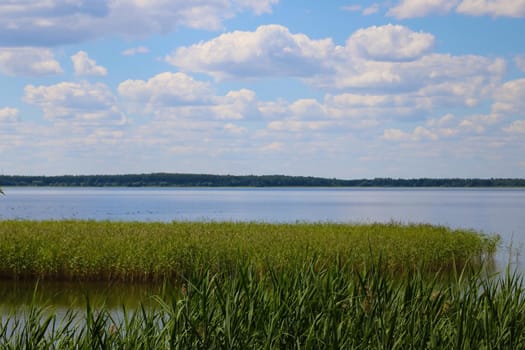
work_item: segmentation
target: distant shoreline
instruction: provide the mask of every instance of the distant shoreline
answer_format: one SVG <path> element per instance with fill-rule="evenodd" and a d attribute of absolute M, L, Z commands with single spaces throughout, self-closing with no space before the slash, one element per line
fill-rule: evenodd
<path fill-rule="evenodd" d="M 171 173 L 153 173 L 149 174 L 95 175 L 30 176 L 14 175 L 0 175 L 0 187 L 379 187 L 383 188 L 410 187 L 437 187 L 460 188 L 525 188 L 525 179 L 515 178 L 492 178 L 488 179 L 472 178 L 424 178 L 402 179 L 385 178 L 363 179 L 355 179 L 347 180 L 343 179 L 302 176 L 270 175 L 222 175 Z"/>

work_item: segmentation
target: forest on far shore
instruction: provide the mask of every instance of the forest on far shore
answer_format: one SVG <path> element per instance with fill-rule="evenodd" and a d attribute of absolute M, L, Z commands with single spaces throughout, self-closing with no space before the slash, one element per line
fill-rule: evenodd
<path fill-rule="evenodd" d="M 220 175 L 198 174 L 168 173 L 153 173 L 149 174 L 97 175 L 28 176 L 10 175 L 0 175 L 0 186 L 41 186 L 64 187 L 525 187 L 525 179 L 499 178 L 482 179 L 474 178 L 428 178 L 406 179 L 381 178 L 367 179 L 353 179 L 349 180 L 330 178 L 277 175 Z"/>

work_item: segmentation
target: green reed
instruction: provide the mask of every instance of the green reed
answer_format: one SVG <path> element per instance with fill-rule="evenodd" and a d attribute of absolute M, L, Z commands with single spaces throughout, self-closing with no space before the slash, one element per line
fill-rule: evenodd
<path fill-rule="evenodd" d="M 165 294 L 155 298 L 156 305 L 152 307 L 140 307 L 131 311 L 124 308 L 117 312 L 102 308 L 93 309 L 88 299 L 84 312 L 69 312 L 61 317 L 40 307 L 31 307 L 22 314 L 5 317 L 0 326 L 0 347 L 7 349 L 260 349 L 525 349 L 525 298 L 523 281 L 520 275 L 509 273 L 502 276 L 492 277 L 479 273 L 456 273 L 449 283 L 441 283 L 438 276 L 430 279 L 419 269 L 404 272 L 395 279 L 384 273 L 385 267 L 380 259 L 375 263 L 351 272 L 343 264 L 325 265 L 313 259 L 302 266 L 282 271 L 270 269 L 262 276 L 255 267 L 246 265 L 240 268 L 235 276 L 206 270 L 194 274 L 178 287 L 166 288 Z"/>
<path fill-rule="evenodd" d="M 422 266 L 428 271 L 447 270 L 462 266 L 469 261 L 474 264 L 484 261 L 493 254 L 498 243 L 499 236 L 487 236 L 470 230 L 452 230 L 446 227 L 418 224 L 356 224 L 310 223 L 282 224 L 227 222 L 189 222 L 155 223 L 92 221 L 0 221 L 0 278 L 27 278 L 77 280 L 161 281 L 167 278 L 180 278 L 205 270 L 214 273 L 233 273 L 246 264 L 256 267 L 260 274 L 270 270 L 288 269 L 299 266 L 315 257 L 320 264 L 340 263 L 351 269 L 360 268 L 381 255 L 386 270 L 396 272 L 408 271 Z"/>

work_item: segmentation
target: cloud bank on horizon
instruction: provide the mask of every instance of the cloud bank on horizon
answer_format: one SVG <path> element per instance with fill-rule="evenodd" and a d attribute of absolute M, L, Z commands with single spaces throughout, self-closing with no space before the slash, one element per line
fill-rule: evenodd
<path fill-rule="evenodd" d="M 134 173 L 139 172 L 181 172 L 235 174 L 285 174 L 351 178 L 374 177 L 525 177 L 525 45 L 521 33 L 525 33 L 525 0 L 399 0 L 391 2 L 355 1 L 334 2 L 269 0 L 182 1 L 100 0 L 0 1 L 0 169 L 1 173 L 31 175 Z"/>

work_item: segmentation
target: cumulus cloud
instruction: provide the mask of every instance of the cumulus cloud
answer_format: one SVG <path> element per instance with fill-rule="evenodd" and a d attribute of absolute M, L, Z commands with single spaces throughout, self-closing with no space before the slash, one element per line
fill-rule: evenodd
<path fill-rule="evenodd" d="M 322 102 L 315 99 L 299 99 L 290 103 L 281 100 L 259 103 L 259 109 L 264 118 L 272 120 L 267 126 L 271 130 L 300 132 L 298 131 L 326 129 L 351 131 L 356 129 L 365 130 L 375 130 L 377 126 L 384 125 L 397 121 L 414 122 L 420 121 L 419 128 L 408 131 L 403 131 L 397 128 L 390 128 L 389 132 L 384 135 L 383 139 L 394 140 L 434 140 L 438 138 L 449 137 L 462 133 L 482 133 L 498 124 L 503 120 L 501 114 L 495 113 L 471 116 L 467 118 L 459 119 L 449 112 L 439 118 L 430 116 L 437 109 L 447 109 L 468 108 L 472 107 L 472 99 L 479 98 L 481 94 L 487 94 L 486 98 L 491 98 L 490 92 L 503 88 L 499 85 L 493 89 L 483 92 L 483 83 L 473 88 L 474 82 L 469 83 L 448 83 L 422 88 L 418 90 L 405 92 L 375 94 L 370 92 L 356 93 L 326 94 Z"/>
<path fill-rule="evenodd" d="M 293 34 L 285 27 L 278 25 L 267 25 L 258 27 L 254 32 L 239 31 L 223 34 L 214 39 L 187 47 L 180 47 L 165 58 L 167 62 L 188 71 L 203 72 L 210 74 L 218 79 L 234 77 L 281 76 L 307 76 L 323 70 L 323 63 L 333 53 L 334 45 L 331 39 L 314 40 L 303 34 Z"/>
<path fill-rule="evenodd" d="M 95 60 L 91 59 L 85 51 L 80 51 L 70 57 L 72 61 L 74 66 L 74 70 L 76 75 L 85 76 L 107 76 L 107 68 L 97 65 Z"/>
<path fill-rule="evenodd" d="M 59 62 L 55 59 L 51 50 L 43 48 L 19 47 L 4 48 L 0 47 L 0 73 L 12 76 L 34 76 L 55 75 L 63 72 Z"/>
<path fill-rule="evenodd" d="M 518 79 L 504 83 L 497 91 L 494 97 L 494 103 L 492 109 L 493 113 L 509 115 L 513 116 L 518 115 L 525 115 L 525 79 Z"/>
<path fill-rule="evenodd" d="M 505 131 L 509 133 L 516 133 L 525 134 L 525 120 L 515 120 L 517 121 L 513 121 L 509 126 L 504 128 L 504 132 Z"/>
<path fill-rule="evenodd" d="M 374 3 L 369 6 L 364 8 L 363 7 L 363 6 L 356 4 L 343 6 L 342 5 L 341 10 L 345 11 L 354 12 L 361 12 L 362 15 L 366 16 L 374 14 L 378 12 L 380 8 L 380 4 L 376 3 Z"/>
<path fill-rule="evenodd" d="M 326 95 L 324 101 L 325 109 L 329 111 L 332 116 L 336 118 L 378 118 L 386 116 L 389 118 L 402 118 L 406 116 L 410 116 L 415 113 L 419 113 L 427 107 L 421 104 L 417 95 L 405 94 L 394 95 L 384 94 L 366 94 L 345 93 L 337 95 Z"/>
<path fill-rule="evenodd" d="M 324 76 L 310 80 L 315 85 L 328 88 L 332 87 L 368 90 L 389 91 L 415 91 L 421 89 L 438 89 L 448 84 L 463 85 L 463 91 L 467 92 L 475 89 L 478 94 L 483 90 L 490 91 L 494 84 L 499 82 L 505 71 L 505 61 L 500 58 L 489 58 L 471 55 L 461 56 L 455 56 L 444 54 L 429 54 L 410 62 L 382 62 L 358 59 L 349 60 L 347 64 L 336 65 L 337 74 Z M 446 95 L 460 93 L 460 90 L 449 92 L 443 89 Z"/>
<path fill-rule="evenodd" d="M 356 12 L 361 11 L 362 7 L 363 6 L 356 4 L 352 4 L 354 5 L 346 5 L 341 7 L 341 8 L 343 11 Z"/>
<path fill-rule="evenodd" d="M 258 100 L 254 91 L 243 89 L 230 91 L 223 95 L 218 95 L 210 89 L 208 82 L 197 80 L 183 73 L 175 73 L 165 72 L 146 80 L 124 81 L 119 87 L 119 94 L 127 106 L 131 106 L 135 114 L 142 114 L 151 118 L 147 123 L 133 129 L 133 138 L 147 147 L 159 147 L 172 153 L 192 155 L 211 152 L 217 155 L 248 152 L 258 150 L 264 153 L 278 151 L 280 147 L 284 149 L 286 144 L 274 135 L 281 134 L 285 139 L 291 133 L 295 133 L 295 137 L 303 138 L 312 133 L 329 128 L 337 131 L 338 122 L 343 129 L 349 129 L 345 122 L 339 121 L 323 103 L 312 99 L 301 99 L 290 103 L 284 102 L 263 102 Z M 365 119 L 350 121 L 352 128 L 361 127 L 366 123 Z M 270 114 L 269 109 L 278 109 L 282 107 L 282 114 Z"/>
<path fill-rule="evenodd" d="M 150 51 L 147 47 L 141 46 L 137 46 L 139 47 L 130 48 L 123 51 L 122 52 L 121 54 L 125 56 L 133 56 L 139 54 L 146 54 L 150 52 Z"/>
<path fill-rule="evenodd" d="M 483 115 L 476 115 L 470 116 L 464 119 L 459 123 L 458 128 L 465 132 L 471 132 L 479 134 L 487 132 L 487 128 L 496 124 L 502 120 L 501 116 L 496 114 L 489 114 Z"/>
<path fill-rule="evenodd" d="M 525 17 L 525 0 L 402 0 L 387 12 L 387 16 L 392 16 L 398 19 L 405 19 L 421 17 L 436 14 L 446 14 L 452 11 L 465 15 L 480 16 L 486 15 L 496 17 L 500 16 L 521 18 Z"/>
<path fill-rule="evenodd" d="M 366 16 L 374 14 L 378 12 L 380 7 L 380 5 L 376 3 L 375 3 L 370 6 L 366 8 L 362 11 L 362 14 Z"/>
<path fill-rule="evenodd" d="M 429 119 L 426 124 L 430 127 L 437 127 L 435 126 L 441 127 L 445 126 L 450 125 L 453 120 L 454 122 L 455 117 L 452 113 L 448 113 L 438 119 L 434 118 Z"/>
<path fill-rule="evenodd" d="M 385 129 L 382 138 L 388 141 L 413 141 L 413 142 L 429 140 L 431 141 L 435 141 L 439 139 L 438 135 L 424 127 L 418 125 L 413 131 L 409 132 L 405 132 L 399 129 Z"/>
<path fill-rule="evenodd" d="M 142 80 L 128 80 L 121 83 L 118 88 L 119 93 L 129 105 L 131 109 L 139 113 L 151 114 L 170 119 L 176 118 L 197 119 L 216 119 L 237 120 L 258 114 L 256 93 L 247 89 L 243 89 L 236 91 L 230 91 L 224 96 L 216 95 L 208 82 L 199 81 L 184 73 L 163 72 L 146 81 Z"/>
<path fill-rule="evenodd" d="M 392 16 L 398 19 L 402 19 L 422 17 L 432 14 L 445 14 L 449 12 L 458 4 L 459 0 L 401 0 L 398 4 L 393 7 L 387 12 L 387 16 Z"/>
<path fill-rule="evenodd" d="M 429 33 L 415 32 L 406 27 L 398 25 L 375 26 L 358 30 L 349 37 L 345 46 L 336 46 L 330 38 L 317 40 L 302 34 L 293 34 L 285 27 L 276 25 L 260 26 L 253 32 L 230 32 L 205 42 L 186 47 L 180 47 L 166 57 L 166 61 L 186 71 L 207 73 L 217 79 L 256 77 L 295 77 L 313 86 L 329 90 L 346 89 L 371 92 L 402 92 L 426 89 L 429 94 L 435 93 L 470 106 L 476 105 L 479 97 L 487 95 L 500 80 L 505 70 L 504 59 L 470 55 L 458 56 L 431 53 L 435 38 Z"/>
<path fill-rule="evenodd" d="M 0 122 L 14 122 L 18 121 L 19 110 L 15 108 L 6 107 L 0 109 Z"/>
<path fill-rule="evenodd" d="M 525 17 L 525 0 L 463 0 L 456 10 L 458 13 L 477 16 L 487 15 L 496 17 L 501 16 L 523 18 Z"/>
<path fill-rule="evenodd" d="M 388 128 L 383 131 L 382 139 L 393 142 L 411 142 L 416 143 L 424 141 L 439 141 L 445 139 L 449 139 L 456 137 L 456 141 L 458 135 L 464 135 L 468 133 L 481 133 L 486 130 L 480 125 L 475 124 L 476 117 L 471 118 L 468 123 L 473 122 L 468 125 L 466 120 L 461 121 L 459 124 L 455 121 L 455 116 L 451 114 L 447 114 L 439 118 L 434 118 L 430 119 L 423 125 L 417 125 L 407 132 L 398 128 Z"/>
<path fill-rule="evenodd" d="M 525 72 L 525 54 L 521 54 L 523 55 L 517 55 L 514 59 L 514 61 L 516 65 L 521 71 Z"/>
<path fill-rule="evenodd" d="M 269 130 L 280 131 L 301 132 L 305 131 L 330 130 L 336 132 L 359 130 L 371 130 L 387 120 L 392 119 L 401 119 L 421 113 L 422 107 L 418 105 L 417 99 L 412 96 L 374 95 L 344 93 L 337 95 L 325 95 L 323 102 L 315 99 L 299 99 L 289 103 L 282 101 L 261 103 L 259 109 L 264 117 L 271 120 L 267 126 Z"/>
<path fill-rule="evenodd" d="M 232 123 L 228 123 L 224 125 L 224 130 L 232 134 L 239 135 L 243 134 L 247 132 L 247 129 L 243 127 L 238 126 Z"/>
<path fill-rule="evenodd" d="M 332 127 L 336 125 L 336 123 L 327 121 L 311 121 L 289 120 L 282 120 L 278 121 L 273 121 L 268 124 L 268 129 L 276 131 L 282 131 L 299 132 L 307 130 L 311 131 L 315 131 Z"/>
<path fill-rule="evenodd" d="M 403 26 L 390 24 L 382 26 L 374 26 L 358 30 L 347 40 L 346 47 L 352 55 L 358 55 L 364 58 L 379 61 L 394 61 L 413 60 L 427 53 L 432 49 L 434 42 L 434 35 L 427 33 L 415 32 Z"/>
<path fill-rule="evenodd" d="M 525 106 L 525 78 L 504 82 L 496 88 L 492 98 L 492 105 L 489 113 L 468 115 L 459 118 L 450 112 L 439 118 L 429 118 L 424 125 L 418 125 L 412 130 L 407 131 L 397 128 L 386 128 L 381 139 L 394 142 L 416 142 L 426 140 L 439 140 L 443 138 L 455 137 L 456 142 L 461 139 L 466 139 L 470 142 L 486 142 L 482 147 L 502 148 L 513 142 L 509 137 L 513 135 L 521 138 L 520 134 L 525 133 L 525 119 L 523 121 Z M 506 136 L 500 131 L 506 132 Z"/>
<path fill-rule="evenodd" d="M 261 147 L 260 150 L 265 153 L 278 152 L 283 150 L 285 145 L 281 142 L 272 142 Z"/>
<path fill-rule="evenodd" d="M 125 117 L 119 110 L 116 104 L 116 99 L 107 85 L 100 83 L 93 84 L 86 82 L 75 83 L 73 82 L 62 82 L 57 84 L 48 86 L 37 86 L 29 85 L 25 87 L 24 102 L 40 107 L 43 111 L 44 118 L 56 123 L 69 123 L 85 125 L 121 125 L 125 123 Z"/>
<path fill-rule="evenodd" d="M 155 33 L 164 33 L 172 31 L 179 27 L 187 27 L 199 29 L 220 29 L 223 21 L 244 12 L 250 12 L 258 15 L 271 12 L 273 6 L 279 0 L 204 0 L 200 1 L 170 0 L 145 1 L 141 0 L 118 1 L 90 0 L 51 0 L 47 1 L 28 0 L 20 2 L 10 1 L 0 3 L 0 45 L 9 46 L 45 46 L 75 43 L 109 34 L 117 34 L 129 37 L 142 37 Z"/>
<path fill-rule="evenodd" d="M 212 91 L 209 83 L 194 80 L 191 76 L 183 73 L 177 73 L 165 72 L 157 75 L 146 81 L 142 80 L 127 80 L 121 83 L 118 88 L 119 94 L 129 100 L 145 105 L 149 105 L 154 107 L 165 106 L 188 105 L 192 104 L 195 105 L 208 104 L 212 96 Z"/>
<path fill-rule="evenodd" d="M 254 91 L 246 89 L 240 89 L 242 90 L 228 92 L 224 97 L 219 96 L 214 98 L 215 104 L 212 108 L 213 114 L 217 119 L 228 119 L 237 120 L 249 118 L 252 118 L 259 115 L 258 102 L 256 98 L 256 94 Z"/>

